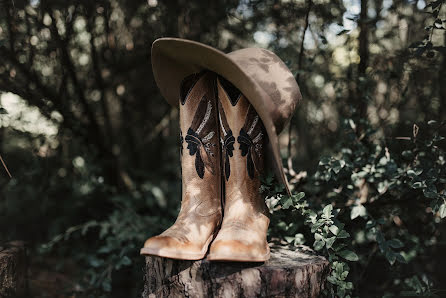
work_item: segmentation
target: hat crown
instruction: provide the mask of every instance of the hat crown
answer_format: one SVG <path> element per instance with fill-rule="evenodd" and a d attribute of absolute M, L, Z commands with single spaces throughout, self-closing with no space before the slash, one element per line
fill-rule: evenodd
<path fill-rule="evenodd" d="M 276 55 L 272 52 L 261 48 L 245 48 L 226 54 L 237 64 L 258 84 L 269 97 L 271 102 L 268 105 L 268 110 L 271 117 L 276 128 L 277 133 L 280 133 L 294 112 L 297 104 L 302 98 L 298 85 L 293 75 L 283 61 Z"/>

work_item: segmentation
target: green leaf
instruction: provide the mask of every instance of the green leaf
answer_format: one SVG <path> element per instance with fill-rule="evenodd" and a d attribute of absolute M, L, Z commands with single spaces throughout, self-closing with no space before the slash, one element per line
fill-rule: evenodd
<path fill-rule="evenodd" d="M 387 180 L 383 181 L 378 183 L 377 189 L 380 195 L 381 194 L 382 194 L 386 192 L 389 186 L 389 184 Z"/>
<path fill-rule="evenodd" d="M 329 227 L 329 230 L 335 235 L 337 235 L 338 234 L 340 229 L 336 226 L 334 225 L 333 225 Z"/>
<path fill-rule="evenodd" d="M 92 267 L 96 267 L 96 268 L 102 265 L 103 263 L 103 261 L 98 259 L 94 257 L 91 257 L 89 261 L 89 263 Z"/>
<path fill-rule="evenodd" d="M 341 298 L 345 297 L 345 289 L 341 287 L 338 287 L 337 290 L 337 296 Z"/>
<path fill-rule="evenodd" d="M 333 162 L 332 166 L 332 170 L 337 174 L 339 173 L 342 168 L 345 164 L 345 163 L 343 160 L 342 162 L 339 160 L 337 160 Z"/>
<path fill-rule="evenodd" d="M 353 207 L 351 211 L 351 215 L 350 216 L 352 220 L 358 217 L 358 216 L 365 217 L 367 213 L 366 208 L 362 205 L 357 205 Z"/>
<path fill-rule="evenodd" d="M 395 263 L 396 259 L 396 254 L 392 251 L 389 249 L 390 250 L 386 250 L 385 255 L 385 256 L 390 264 L 393 265 Z"/>
<path fill-rule="evenodd" d="M 402 155 L 403 157 L 409 159 L 413 157 L 413 155 L 412 151 L 408 150 L 404 151 L 403 150 Z"/>
<path fill-rule="evenodd" d="M 432 191 L 432 189 L 423 189 L 423 193 L 426 198 L 430 198 L 433 199 L 438 197 L 438 194 L 435 188 L 435 191 Z"/>
<path fill-rule="evenodd" d="M 347 231 L 343 230 L 341 230 L 337 236 L 337 238 L 341 238 L 340 239 L 344 238 L 348 238 L 350 235 Z"/>
<path fill-rule="evenodd" d="M 291 197 L 288 197 L 284 203 L 282 205 L 282 209 L 289 209 L 289 207 L 293 205 L 293 201 Z"/>
<path fill-rule="evenodd" d="M 413 177 L 417 176 L 416 172 L 413 170 L 411 169 L 407 171 L 407 175 L 411 177 Z"/>
<path fill-rule="evenodd" d="M 290 243 L 294 242 L 295 238 L 296 237 L 285 236 L 284 239 L 288 242 L 286 243 Z"/>
<path fill-rule="evenodd" d="M 317 233 L 314 234 L 315 240 L 323 240 L 323 236 L 321 234 Z"/>
<path fill-rule="evenodd" d="M 7 110 L 1 107 L 0 108 L 0 114 L 8 114 Z"/>
<path fill-rule="evenodd" d="M 304 192 L 300 192 L 296 194 L 295 193 L 294 198 L 297 202 L 298 201 L 305 197 L 305 193 Z"/>
<path fill-rule="evenodd" d="M 339 252 L 340 251 L 347 246 L 345 243 L 341 243 L 335 242 L 335 244 L 333 244 L 332 248 L 335 252 Z"/>
<path fill-rule="evenodd" d="M 109 279 L 105 279 L 102 283 L 102 287 L 104 291 L 109 292 L 110 292 L 112 288 L 111 285 L 110 281 Z"/>
<path fill-rule="evenodd" d="M 317 251 L 321 250 L 324 247 L 325 243 L 323 240 L 316 240 L 313 245 L 314 249 Z"/>
<path fill-rule="evenodd" d="M 396 253 L 395 256 L 397 261 L 404 264 L 407 264 L 407 260 L 403 257 L 404 256 L 399 253 Z"/>
<path fill-rule="evenodd" d="M 405 282 L 408 286 L 414 290 L 416 290 L 417 293 L 422 293 L 424 290 L 424 288 L 421 282 L 418 278 L 417 276 L 413 276 L 413 277 L 405 281 Z"/>
<path fill-rule="evenodd" d="M 367 220 L 366 227 L 364 228 L 369 229 L 375 226 L 376 225 L 375 222 L 374 222 L 371 220 L 369 220 L 368 222 Z"/>
<path fill-rule="evenodd" d="M 130 258 L 126 256 L 125 255 L 122 259 L 121 263 L 124 265 L 130 265 L 132 262 Z"/>
<path fill-rule="evenodd" d="M 319 163 L 319 165 L 326 165 L 330 163 L 331 158 L 329 157 L 322 157 Z"/>
<path fill-rule="evenodd" d="M 396 238 L 393 239 L 389 240 L 388 239 L 387 244 L 391 247 L 396 248 L 400 248 L 404 246 L 403 242 Z"/>
<path fill-rule="evenodd" d="M 359 259 L 358 255 L 352 251 L 348 250 L 343 250 L 339 252 L 338 255 L 345 259 L 349 261 L 358 261 Z"/>
<path fill-rule="evenodd" d="M 333 206 L 330 204 L 328 204 L 328 205 L 324 207 L 323 212 L 323 216 L 324 214 L 325 218 L 329 218 L 331 217 L 331 213 L 333 209 Z"/>
<path fill-rule="evenodd" d="M 97 253 L 109 253 L 112 249 L 112 247 L 110 246 L 104 246 L 100 247 L 97 251 Z"/>
<path fill-rule="evenodd" d="M 415 189 L 423 188 L 424 186 L 422 182 L 415 182 L 414 184 L 413 182 L 412 188 Z"/>
<path fill-rule="evenodd" d="M 440 206 L 439 211 L 439 213 L 441 218 L 445 218 L 446 216 L 446 203 L 444 203 Z"/>
<path fill-rule="evenodd" d="M 327 248 L 331 248 L 336 239 L 336 237 L 334 236 L 326 239 L 325 238 L 325 243 Z"/>
<path fill-rule="evenodd" d="M 327 281 L 328 281 L 332 284 L 336 285 L 337 281 L 337 279 L 333 276 L 329 276 L 327 277 Z"/>

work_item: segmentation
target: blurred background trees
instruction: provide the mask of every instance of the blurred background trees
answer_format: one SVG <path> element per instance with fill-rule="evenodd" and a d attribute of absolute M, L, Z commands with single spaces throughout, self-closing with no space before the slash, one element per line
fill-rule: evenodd
<path fill-rule="evenodd" d="M 150 46 L 156 38 L 167 36 L 187 38 L 205 43 L 227 52 L 249 46 L 264 47 L 277 53 L 294 73 L 303 94 L 303 101 L 282 137 L 284 162 L 295 191 L 305 190 L 310 208 L 319 210 L 331 201 L 349 221 L 351 246 L 356 249 L 361 263 L 353 265 L 355 294 L 359 296 L 397 294 L 402 290 L 432 287 L 431 279 L 441 286 L 438 266 L 446 263 L 439 252 L 445 245 L 440 220 L 445 181 L 443 151 L 427 151 L 444 148 L 444 123 L 446 111 L 445 1 L 355 0 L 333 1 L 320 0 L 142 1 L 102 0 L 98 1 L 2 0 L 0 14 L 0 150 L 13 176 L 11 180 L 2 169 L 0 179 L 0 237 L 2 241 L 20 239 L 28 241 L 33 253 L 36 292 L 64 291 L 84 295 L 136 295 L 141 288 L 141 267 L 144 261 L 137 253 L 145 238 L 160 232 L 176 217 L 180 199 L 180 187 L 177 113 L 161 97 L 154 81 L 150 64 Z M 380 219 L 384 219 L 382 233 L 396 237 L 405 227 L 408 243 L 404 249 L 415 247 L 412 265 L 381 265 L 380 255 L 368 257 L 370 252 L 378 250 L 376 230 L 369 241 L 357 242 Z M 312 245 L 314 234 L 303 226 L 304 218 L 297 207 L 287 223 L 276 210 L 270 239 Z M 388 179 L 371 175 L 360 181 L 351 175 L 368 166 L 377 168 L 382 156 L 389 157 L 384 173 Z M 395 211 L 405 204 L 397 199 L 407 195 L 406 184 L 414 201 L 427 192 L 435 203 L 415 205 L 409 210 Z M 421 159 L 425 167 L 439 170 L 422 179 L 419 173 L 408 182 L 394 169 L 416 171 Z M 387 198 L 384 190 L 392 181 L 401 186 L 392 195 L 391 210 L 373 203 L 375 198 Z M 41 288 L 46 274 L 57 274 L 65 271 L 64 280 L 57 289 Z M 429 233 L 408 228 L 421 223 L 430 227 Z M 352 164 L 344 168 L 348 148 Z M 363 206 L 376 221 L 369 224 Z M 377 270 L 399 273 L 392 277 Z M 391 282 L 383 283 L 381 277 L 388 277 Z M 392 256 L 383 249 L 383 257 Z M 344 195 L 343 191 L 351 187 L 351 192 Z"/>

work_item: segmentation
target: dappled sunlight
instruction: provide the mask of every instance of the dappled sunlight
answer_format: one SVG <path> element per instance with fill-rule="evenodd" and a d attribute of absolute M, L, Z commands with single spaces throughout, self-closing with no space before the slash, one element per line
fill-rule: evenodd
<path fill-rule="evenodd" d="M 5 108 L 8 114 L 4 115 L 0 118 L 0 127 L 15 129 L 27 133 L 38 135 L 43 135 L 49 139 L 55 140 L 58 130 L 58 125 L 61 120 L 61 115 L 58 113 L 51 114 L 51 120 L 44 116 L 43 116 L 37 107 L 28 105 L 27 101 L 12 93 L 0 94 L 0 102 L 2 107 Z"/>
<path fill-rule="evenodd" d="M 291 88 L 297 82 L 303 99 L 279 136 L 281 155 L 292 193 L 290 198 L 278 180 L 268 171 L 257 185 L 242 174 L 248 164 L 230 164 L 232 174 L 240 176 L 226 196 L 237 198 L 226 206 L 232 221 L 224 237 L 245 243 L 256 236 L 247 232 L 248 224 L 257 224 L 264 233 L 268 228 L 268 241 L 297 249 L 301 243 L 310 246 L 329 259 L 331 270 L 326 286 L 328 295 L 368 297 L 412 295 L 441 296 L 445 284 L 444 265 L 445 172 L 446 66 L 446 2 L 441 0 L 397 1 L 345 0 L 179 1 L 146 0 L 142 1 L 5 1 L 0 12 L 0 154 L 13 178 L 0 166 L 0 239 L 23 240 L 29 242 L 31 263 L 39 259 L 36 276 L 44 276 L 43 267 L 64 268 L 66 259 L 74 261 L 64 278 L 69 279 L 69 296 L 138 296 L 142 287 L 140 248 L 145 239 L 165 233 L 156 245 L 169 242 L 185 249 L 191 237 L 201 238 L 199 256 L 203 255 L 222 219 L 218 183 L 198 178 L 195 164 L 201 164 L 183 143 L 182 162 L 180 143 L 194 115 L 182 115 L 165 101 L 152 71 L 151 46 L 158 37 L 178 37 L 198 41 L 227 53 L 251 47 L 266 49 L 277 55 L 291 72 L 287 80 L 273 82 L 276 72 L 264 56 L 263 72 L 270 75 L 259 84 L 261 88 L 286 90 L 274 100 L 285 103 L 294 95 Z M 270 212 L 261 213 L 249 203 L 255 199 L 251 195 L 259 186 Z M 206 179 L 222 170 L 209 162 L 199 173 Z M 31 297 L 45 292 L 33 282 Z M 232 158 L 242 158 L 236 142 Z M 167 85 L 166 90 L 174 95 L 180 92 Z M 183 55 L 183 49 L 175 49 L 174 55 Z M 283 254 L 281 261 L 292 255 Z"/>

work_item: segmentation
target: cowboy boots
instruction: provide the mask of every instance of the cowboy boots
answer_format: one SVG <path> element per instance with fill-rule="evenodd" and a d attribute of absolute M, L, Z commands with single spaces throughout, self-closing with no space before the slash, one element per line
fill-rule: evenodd
<path fill-rule="evenodd" d="M 181 208 L 176 222 L 162 234 L 148 239 L 141 250 L 141 254 L 154 255 L 176 259 L 197 260 L 204 257 L 221 221 L 221 203 L 220 196 L 221 190 L 220 157 L 217 104 L 215 93 L 215 74 L 208 72 L 203 72 L 188 76 L 182 81 L 180 93 L 180 128 L 182 179 L 182 197 Z"/>
<path fill-rule="evenodd" d="M 211 245 L 208 260 L 242 261 L 261 262 L 269 259 L 270 251 L 266 238 L 267 230 L 269 224 L 268 209 L 259 191 L 261 183 L 259 177 L 263 170 L 264 162 L 264 145 L 266 134 L 261 120 L 247 98 L 230 83 L 222 77 L 218 77 L 217 84 L 219 111 L 220 134 L 222 145 L 222 150 L 224 190 L 224 216 L 220 231 Z M 236 140 L 239 145 L 234 146 Z"/>

